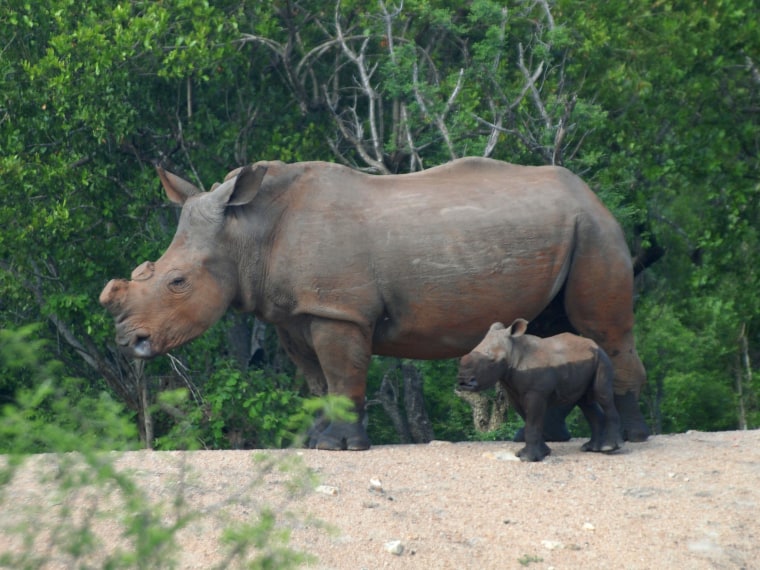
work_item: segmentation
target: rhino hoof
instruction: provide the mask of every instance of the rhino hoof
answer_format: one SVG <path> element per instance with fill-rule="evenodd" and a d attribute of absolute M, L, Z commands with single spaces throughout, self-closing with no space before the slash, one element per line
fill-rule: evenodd
<path fill-rule="evenodd" d="M 310 442 L 310 447 L 322 450 L 327 450 L 338 451 L 345 450 L 358 451 L 365 450 L 370 448 L 370 441 L 362 425 L 355 423 L 334 422 L 330 424 L 320 433 L 313 435 Z"/>
<path fill-rule="evenodd" d="M 614 395 L 614 404 L 620 415 L 622 426 L 622 435 L 623 439 L 631 442 L 642 442 L 647 440 L 650 434 L 650 431 L 641 413 L 637 397 L 631 390 L 623 395 Z"/>

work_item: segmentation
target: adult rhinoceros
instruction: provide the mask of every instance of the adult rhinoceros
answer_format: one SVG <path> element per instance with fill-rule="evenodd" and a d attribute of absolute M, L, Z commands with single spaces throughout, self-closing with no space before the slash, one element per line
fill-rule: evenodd
<path fill-rule="evenodd" d="M 339 165 L 320 162 L 293 163 L 262 162 L 230 172 L 223 183 L 204 193 L 188 182 L 159 168 L 159 177 L 170 200 L 183 206 L 177 231 L 166 253 L 156 262 L 145 262 L 133 271 L 131 280 L 110 280 L 99 299 L 115 317 L 118 344 L 133 357 L 149 358 L 166 353 L 200 335 L 222 316 L 230 305 L 275 325 L 282 344 L 316 391 L 349 396 L 360 415 L 356 423 L 332 422 L 312 436 L 311 446 L 324 449 L 367 449 L 370 443 L 362 422 L 370 354 L 422 359 L 460 357 L 474 348 L 494 321 L 511 322 L 520 317 L 546 325 L 557 322 L 595 340 L 608 353 L 615 367 L 615 395 L 627 439 L 644 440 L 649 435 L 636 401 L 646 373 L 634 347 L 631 260 L 620 226 L 581 179 L 561 167 L 524 167 L 482 158 L 465 158 L 415 174 L 374 177 Z"/>

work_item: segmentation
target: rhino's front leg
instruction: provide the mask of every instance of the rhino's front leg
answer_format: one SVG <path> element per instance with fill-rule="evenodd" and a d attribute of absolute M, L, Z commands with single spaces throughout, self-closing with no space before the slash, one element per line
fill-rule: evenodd
<path fill-rule="evenodd" d="M 358 325 L 350 322 L 324 319 L 313 319 L 310 329 L 312 344 L 327 382 L 328 394 L 345 396 L 352 400 L 357 417 L 355 423 L 336 420 L 330 421 L 320 433 L 315 433 L 310 442 L 310 447 L 327 450 L 364 450 L 370 448 L 370 442 L 364 426 L 366 383 L 366 377 L 371 356 L 371 347 L 370 334 Z"/>
<path fill-rule="evenodd" d="M 544 418 L 547 407 L 547 399 L 545 395 L 537 392 L 528 392 L 523 397 L 523 405 L 525 413 L 525 441 L 526 445 L 520 450 L 516 454 L 521 461 L 529 461 L 533 462 L 542 460 L 552 452 L 546 444 L 543 435 Z"/>

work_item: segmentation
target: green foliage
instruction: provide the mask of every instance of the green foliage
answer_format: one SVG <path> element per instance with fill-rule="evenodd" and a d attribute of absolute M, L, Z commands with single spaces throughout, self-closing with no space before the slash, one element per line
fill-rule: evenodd
<path fill-rule="evenodd" d="M 736 372 L 735 354 L 724 344 L 724 338 L 737 338 L 735 313 L 726 307 L 716 306 L 711 299 L 687 301 L 689 320 L 679 316 L 680 312 L 667 305 L 644 303 L 639 308 L 639 351 L 648 368 L 648 380 L 643 399 L 652 426 L 660 433 L 678 432 L 690 429 L 713 430 L 736 429 L 738 420 L 733 390 Z"/>
<path fill-rule="evenodd" d="M 7 399 L 0 410 L 0 454 L 18 454 L 48 452 L 66 452 L 84 449 L 101 450 L 121 450 L 134 448 L 137 442 L 135 427 L 129 415 L 106 393 L 92 390 L 80 379 L 65 377 L 60 362 L 40 360 L 40 353 L 44 353 L 45 341 L 30 339 L 37 326 L 28 326 L 17 331 L 0 329 L 0 380 Z"/>
<path fill-rule="evenodd" d="M 430 419 L 435 438 L 450 441 L 460 441 L 469 439 L 474 436 L 472 413 L 468 405 L 455 395 L 455 391 L 458 361 L 452 359 L 435 361 L 418 361 L 413 363 L 422 377 L 425 407 Z M 401 442 L 399 436 L 382 406 L 377 404 L 369 407 L 367 432 L 373 444 L 392 444 Z M 380 390 L 383 377 L 398 364 L 398 359 L 377 356 L 372 359 L 368 376 L 367 392 L 369 400 L 374 400 L 376 393 Z M 404 389 L 401 385 L 397 389 L 399 409 L 404 409 Z"/>
<path fill-rule="evenodd" d="M 109 276 L 124 276 L 145 259 L 156 259 L 171 240 L 177 214 L 165 203 L 152 166 L 156 161 L 202 185 L 218 180 L 233 167 L 260 159 L 338 159 L 367 168 L 361 149 L 379 149 L 379 159 L 391 173 L 432 166 L 457 155 L 480 154 L 493 142 L 493 157 L 529 164 L 560 162 L 583 176 L 622 222 L 635 254 L 656 243 L 667 251 L 665 258 L 639 276 L 638 338 L 650 379 L 645 398 L 649 415 L 662 431 L 733 427 L 738 330 L 747 330 L 750 364 L 760 360 L 760 234 L 760 89 L 760 25 L 753 0 L 710 0 L 693 6 L 673 1 L 624 3 L 559 0 L 551 3 L 409 0 L 397 11 L 350 0 L 338 4 L 338 21 L 354 54 L 362 48 L 375 99 L 361 86 L 360 67 L 335 40 L 335 7 L 311 0 L 292 5 L 194 0 L 134 3 L 8 0 L 0 13 L 0 311 L 0 329 L 47 321 L 50 325 L 21 330 L 22 341 L 3 340 L 0 349 L 27 350 L 45 338 L 60 364 L 48 377 L 86 377 L 85 388 L 67 380 L 45 385 L 35 369 L 2 361 L 0 403 L 40 401 L 36 425 L 45 424 L 58 396 L 90 398 L 86 405 L 104 406 L 103 381 L 136 412 L 135 403 L 114 387 L 112 379 L 128 376 L 128 368 L 110 351 L 113 323 L 97 303 L 97 295 Z M 295 385 L 279 376 L 282 366 L 251 374 L 216 366 L 223 345 L 213 333 L 183 350 L 203 404 L 194 411 L 189 401 L 164 401 L 158 408 L 180 409 L 185 432 L 163 439 L 161 444 L 231 446 L 229 435 L 252 422 L 243 439 L 263 445 L 283 445 L 286 410 L 298 405 Z M 420 363 L 436 437 L 455 439 L 473 436 L 467 407 L 453 395 L 450 364 Z M 760 425 L 756 380 L 747 381 L 745 397 L 750 428 Z M 370 416 L 370 433 L 376 443 L 393 439 L 377 405 Z M 169 364 L 158 360 L 145 367 L 152 378 L 168 375 Z M 374 368 L 370 376 L 370 396 L 382 377 Z"/>
<path fill-rule="evenodd" d="M 22 371 L 31 378 L 31 387 L 19 389 L 13 402 L 3 405 L 0 416 L 0 453 L 11 454 L 0 458 L 0 508 L 4 512 L 0 525 L 5 547 L 11 543 L 16 547 L 0 553 L 0 566 L 11 568 L 43 568 L 53 564 L 81 568 L 174 568 L 180 551 L 177 534 L 202 517 L 215 517 L 224 525 L 227 507 L 244 505 L 253 513 L 252 522 L 224 527 L 219 553 L 225 556 L 220 568 L 289 569 L 310 561 L 311 557 L 288 547 L 292 516 L 283 505 L 264 507 L 257 498 L 270 473 L 277 470 L 290 498 L 313 487 L 315 477 L 295 456 L 281 460 L 259 455 L 248 480 L 224 503 L 196 512 L 188 503 L 184 490 L 194 473 L 180 466 L 172 495 L 156 502 L 132 475 L 117 467 L 118 456 L 105 451 L 130 449 L 137 442 L 134 424 L 125 416 L 120 406 L 105 395 L 91 396 L 81 381 L 59 379 L 60 364 L 41 360 L 38 351 L 44 343 L 29 340 L 33 327 L 18 331 L 0 329 L 0 371 L 4 374 Z M 19 504 L 12 492 L 15 476 L 23 469 L 38 484 L 42 494 Z M 101 541 L 102 528 L 118 529 L 119 540 L 114 544 Z M 57 452 L 30 459 L 28 453 Z M 327 407 L 340 408 L 335 402 Z"/>
<path fill-rule="evenodd" d="M 534 563 L 539 563 L 543 562 L 543 558 L 539 556 L 535 555 L 530 555 L 526 554 L 518 559 L 518 563 L 522 566 L 528 566 Z"/>
<path fill-rule="evenodd" d="M 273 375 L 261 370 L 241 371 L 233 363 L 226 361 L 218 366 L 203 387 L 203 400 L 200 404 L 188 401 L 186 389 L 176 393 L 165 393 L 160 402 L 165 406 L 185 408 L 185 418 L 168 434 L 159 438 L 158 443 L 159 448 L 170 449 L 178 445 L 214 449 L 283 447 L 292 443 L 292 435 L 289 431 L 291 414 L 305 404 L 297 391 L 293 389 L 294 381 L 285 375 Z"/>
<path fill-rule="evenodd" d="M 524 422 L 514 410 L 510 408 L 506 421 L 500 427 L 495 430 L 481 433 L 475 431 L 469 439 L 476 441 L 509 441 L 513 440 L 516 431 L 524 426 Z"/>
<path fill-rule="evenodd" d="M 418 368 L 424 379 L 424 390 L 426 407 L 431 420 L 435 437 L 442 440 L 451 441 L 460 441 L 470 439 L 475 436 L 470 407 L 455 394 L 456 380 L 458 369 L 458 358 L 438 361 L 419 361 Z"/>
<path fill-rule="evenodd" d="M 222 543 L 234 552 L 244 552 L 249 549 L 254 548 L 263 553 L 244 566 L 251 570 L 275 570 L 301 567 L 304 563 L 312 561 L 313 557 L 301 552 L 295 551 L 287 546 L 291 532 L 279 525 L 277 513 L 270 509 L 264 509 L 260 514 L 259 522 L 252 524 L 245 524 L 226 529 L 222 538 Z"/>

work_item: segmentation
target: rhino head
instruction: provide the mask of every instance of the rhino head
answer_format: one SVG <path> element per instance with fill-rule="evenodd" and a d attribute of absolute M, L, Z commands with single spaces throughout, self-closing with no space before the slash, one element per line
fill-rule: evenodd
<path fill-rule="evenodd" d="M 99 301 L 115 318 L 117 344 L 128 356 L 146 359 L 161 355 L 199 336 L 219 319 L 234 300 L 238 290 L 238 261 L 234 256 L 236 249 L 233 244 L 230 223 L 234 224 L 234 209 L 249 204 L 260 188 L 267 167 L 244 167 L 220 185 L 215 185 L 211 192 L 203 192 L 189 182 L 159 168 L 158 173 L 168 198 L 183 207 L 176 233 L 167 251 L 155 262 L 146 261 L 132 271 L 131 280 L 112 279 L 100 294 Z"/>
<path fill-rule="evenodd" d="M 507 370 L 514 365 L 513 361 L 515 357 L 513 339 L 523 335 L 527 329 L 528 322 L 524 319 L 516 319 L 509 327 L 505 327 L 502 323 L 498 322 L 491 325 L 488 332 L 478 345 L 469 353 L 463 356 L 460 360 L 458 375 L 458 386 L 460 390 L 469 391 L 481 391 L 492 387 L 505 377 Z"/>

